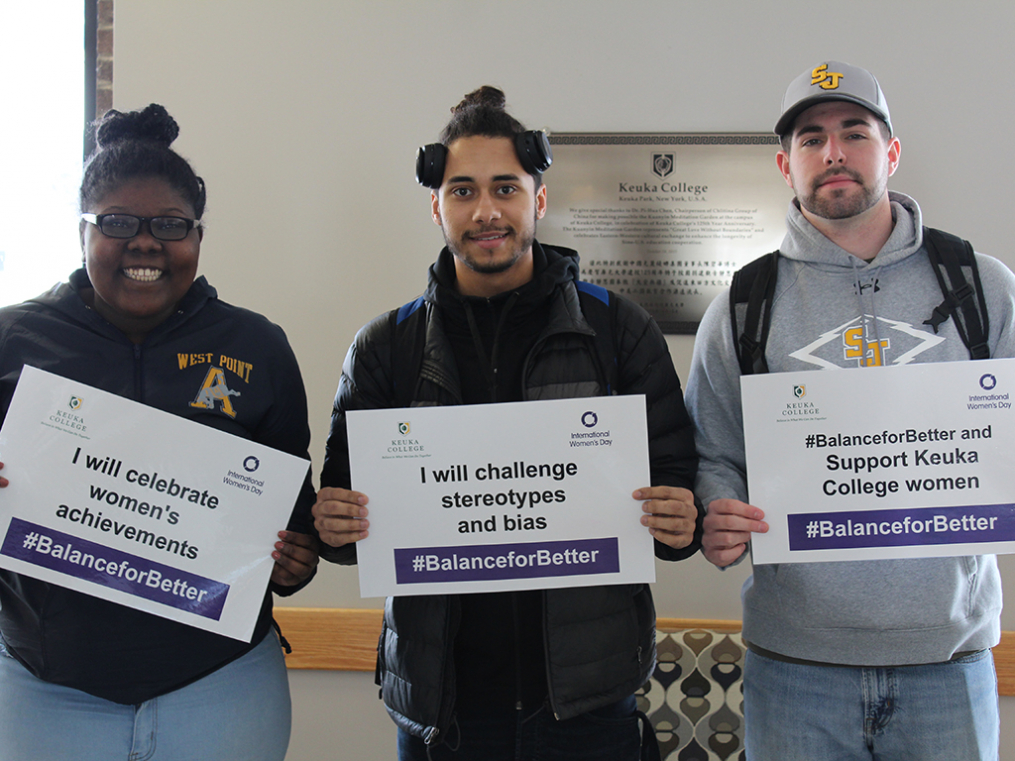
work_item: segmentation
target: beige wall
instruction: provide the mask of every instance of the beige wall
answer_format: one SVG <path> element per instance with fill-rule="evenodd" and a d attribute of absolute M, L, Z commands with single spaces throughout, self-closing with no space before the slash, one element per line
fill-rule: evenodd
<path fill-rule="evenodd" d="M 262 0 L 116 0 L 114 107 L 125 110 L 160 101 L 179 121 L 183 130 L 177 145 L 207 181 L 210 201 L 201 269 L 225 299 L 264 313 L 286 329 L 302 367 L 310 401 L 315 473 L 319 471 L 330 406 L 343 355 L 357 328 L 374 315 L 415 297 L 442 239 L 429 218 L 428 194 L 412 180 L 414 148 L 435 139 L 452 105 L 480 83 L 496 84 L 506 90 L 510 110 L 526 124 L 558 131 L 768 131 L 776 119 L 783 89 L 792 77 L 822 59 L 835 58 L 871 68 L 886 91 L 903 148 L 902 163 L 890 186 L 918 198 L 930 223 L 972 239 L 978 248 L 1015 265 L 1006 221 L 1014 172 L 1010 138 L 1015 109 L 1006 84 L 1015 66 L 1015 51 L 1008 38 L 1015 16 L 1011 2 L 920 3 L 861 0 L 840 6 L 793 0 L 780 3 L 575 0 L 372 0 L 266 2 Z M 393 753 L 393 732 L 367 674 L 293 673 L 296 716 L 290 759 L 386 757 Z M 661 616 L 739 618 L 738 590 L 747 569 L 721 574 L 696 557 L 684 563 L 660 567 L 656 593 Z M 303 605 L 378 607 L 379 600 L 359 600 L 355 570 L 331 567 L 293 602 Z M 670 343 L 682 378 L 686 376 L 693 338 L 676 336 Z M 1015 699 L 1004 700 L 1003 715 L 1015 718 Z M 1006 576 L 1015 575 L 1015 562 L 1005 559 Z M 1015 617 L 1007 615 L 1004 628 L 1015 629 Z M 553 204 L 553 170 L 546 175 Z M 1004 740 L 1015 757 L 1015 736 Z M 780 182 L 773 159 L 772 183 Z"/>

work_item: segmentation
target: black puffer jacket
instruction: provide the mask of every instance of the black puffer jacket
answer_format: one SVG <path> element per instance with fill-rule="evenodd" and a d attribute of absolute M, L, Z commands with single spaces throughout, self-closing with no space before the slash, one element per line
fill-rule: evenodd
<path fill-rule="evenodd" d="M 460 298 L 450 283 L 442 283 L 437 273 L 449 271 L 451 254 L 446 248 L 431 268 L 428 290 L 419 300 L 375 319 L 360 330 L 346 358 L 336 398 L 321 485 L 350 488 L 346 415 L 349 410 L 397 407 L 400 400 L 411 399 L 410 406 L 462 404 L 462 397 L 452 349 L 442 326 L 442 302 Z M 655 664 L 654 607 L 648 585 L 638 584 L 544 590 L 543 623 L 549 697 L 555 716 L 563 720 L 629 696 L 646 682 Z M 388 712 L 402 728 L 431 742 L 439 742 L 450 725 L 455 701 L 454 643 L 461 611 L 455 595 L 389 598 L 378 653 L 378 678 Z M 613 343 L 617 350 L 616 394 L 646 394 L 652 484 L 692 488 L 697 466 L 691 425 L 664 337 L 650 316 L 634 303 L 610 293 L 616 302 Z M 594 332 L 582 309 L 609 309 L 594 297 L 580 295 L 576 252 L 536 244 L 536 261 L 547 263 L 535 276 L 545 283 L 551 318 L 524 363 L 522 399 L 533 400 L 607 395 L 604 372 L 595 350 Z M 420 367 L 413 391 L 396 388 L 400 370 L 392 364 L 395 355 Z M 692 545 L 678 551 L 656 541 L 656 556 L 669 561 L 692 556 L 700 546 L 700 524 Z M 326 559 L 345 564 L 355 563 L 355 544 L 321 553 Z M 422 346 L 412 338 L 425 335 Z"/>

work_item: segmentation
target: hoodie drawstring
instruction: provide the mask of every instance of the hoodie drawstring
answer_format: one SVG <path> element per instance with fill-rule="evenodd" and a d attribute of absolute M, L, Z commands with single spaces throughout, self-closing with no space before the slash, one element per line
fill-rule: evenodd
<path fill-rule="evenodd" d="M 872 344 L 868 339 L 869 335 L 867 313 L 862 297 L 863 291 L 856 256 L 850 256 L 853 270 L 855 287 L 859 303 L 862 329 L 863 353 L 862 360 L 864 366 L 872 366 L 867 361 L 867 347 Z M 868 277 L 871 289 L 870 306 L 871 318 L 874 336 L 875 356 L 879 365 L 883 364 L 882 344 L 880 336 L 879 323 L 876 311 L 875 300 L 877 277 L 880 267 L 876 267 Z"/>

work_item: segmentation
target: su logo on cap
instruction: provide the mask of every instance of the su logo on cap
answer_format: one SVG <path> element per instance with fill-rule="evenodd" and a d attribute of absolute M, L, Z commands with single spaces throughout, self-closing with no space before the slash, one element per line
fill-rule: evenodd
<path fill-rule="evenodd" d="M 827 64 L 823 64 L 812 70 L 812 77 L 811 84 L 816 85 L 826 90 L 833 90 L 838 88 L 839 84 L 839 80 L 843 77 L 843 73 L 827 72 Z"/>

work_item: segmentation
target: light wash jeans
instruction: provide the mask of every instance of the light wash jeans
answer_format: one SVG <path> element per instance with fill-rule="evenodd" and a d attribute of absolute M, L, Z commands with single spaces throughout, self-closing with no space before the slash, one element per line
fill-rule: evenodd
<path fill-rule="evenodd" d="M 247 654 L 188 686 L 136 705 L 123 705 L 38 679 L 5 651 L 0 656 L 0 759 L 44 761 L 283 761 L 288 744 L 291 724 L 291 702 L 284 660 L 276 634 L 270 630 L 261 643 Z"/>
<path fill-rule="evenodd" d="M 997 761 L 999 750 L 999 709 L 996 676 L 991 652 L 987 650 L 947 663 L 887 668 L 811 666 L 777 661 L 751 651 L 746 654 L 744 676 L 746 758 L 755 761 Z"/>

